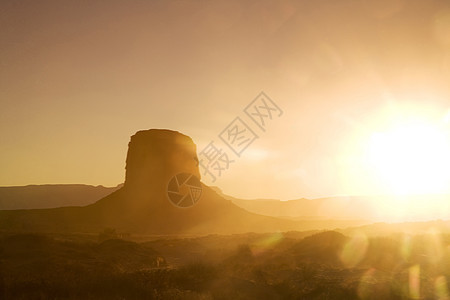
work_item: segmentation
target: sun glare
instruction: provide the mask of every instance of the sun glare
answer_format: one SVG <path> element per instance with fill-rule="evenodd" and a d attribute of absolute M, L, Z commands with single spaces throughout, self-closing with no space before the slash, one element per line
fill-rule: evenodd
<path fill-rule="evenodd" d="M 368 154 L 368 161 L 376 176 L 392 193 L 399 195 L 422 194 L 432 193 L 432 194 L 445 192 L 450 180 L 450 152 L 449 135 L 443 124 L 422 120 L 408 120 L 410 121 L 398 124 L 384 131 L 373 133 L 369 141 Z"/>

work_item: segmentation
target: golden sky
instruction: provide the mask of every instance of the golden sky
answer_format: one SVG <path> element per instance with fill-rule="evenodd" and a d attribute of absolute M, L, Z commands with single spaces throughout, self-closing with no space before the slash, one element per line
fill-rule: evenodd
<path fill-rule="evenodd" d="M 389 193 L 384 182 L 367 164 L 366 147 L 377 132 L 382 132 L 399 118 L 415 116 L 419 119 L 448 120 L 450 104 L 450 1 L 355 0 L 293 1 L 174 1 L 19 1 L 3 0 L 0 4 L 0 186 L 52 183 L 82 183 L 111 186 L 123 182 L 126 151 L 130 136 L 140 129 L 167 128 L 180 131 L 192 137 L 201 151 L 211 140 L 219 140 L 218 135 L 236 116 L 243 116 L 243 108 L 263 90 L 285 113 L 268 125 L 267 129 L 215 183 L 227 193 L 242 197 L 290 198 Z M 442 188 L 435 192 L 450 192 Z"/>

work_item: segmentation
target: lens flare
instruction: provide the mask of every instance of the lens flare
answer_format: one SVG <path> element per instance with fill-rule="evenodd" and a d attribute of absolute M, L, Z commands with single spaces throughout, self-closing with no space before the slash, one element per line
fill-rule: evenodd
<path fill-rule="evenodd" d="M 428 262 L 432 265 L 437 266 L 441 261 L 443 257 L 444 252 L 443 251 L 443 245 L 441 240 L 441 236 L 440 232 L 435 229 L 431 228 L 428 232 L 426 236 L 426 255 Z"/>
<path fill-rule="evenodd" d="M 406 234 L 403 238 L 400 250 L 400 254 L 402 258 L 406 261 L 409 261 L 411 253 L 412 248 L 411 245 L 411 236 L 407 235 Z"/>
<path fill-rule="evenodd" d="M 340 258 L 343 264 L 348 267 L 354 267 L 364 258 L 367 251 L 368 246 L 369 242 L 367 236 L 362 233 L 358 233 L 349 240 L 344 246 L 340 254 Z"/>
<path fill-rule="evenodd" d="M 435 279 L 434 286 L 436 299 L 441 300 L 450 300 L 446 278 L 444 276 L 440 276 Z"/>
<path fill-rule="evenodd" d="M 284 237 L 282 233 L 278 232 L 276 233 L 270 234 L 267 236 L 255 242 L 251 247 L 253 255 L 258 255 L 263 253 L 271 249 L 275 246 L 281 242 Z"/>
<path fill-rule="evenodd" d="M 409 268 L 409 297 L 412 299 L 420 299 L 420 267 L 419 265 L 415 265 Z"/>

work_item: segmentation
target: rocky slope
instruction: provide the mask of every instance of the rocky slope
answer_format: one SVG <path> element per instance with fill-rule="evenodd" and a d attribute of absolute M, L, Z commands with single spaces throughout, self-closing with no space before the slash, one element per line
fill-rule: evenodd
<path fill-rule="evenodd" d="M 278 230 L 310 229 L 318 226 L 309 222 L 302 223 L 254 214 L 238 207 L 203 184 L 203 192 L 197 204 L 188 208 L 179 208 L 170 203 L 167 196 L 167 184 L 174 175 L 184 172 L 200 177 L 195 145 L 189 137 L 176 131 L 152 129 L 138 132 L 131 137 L 126 162 L 126 179 L 123 187 L 93 204 L 82 207 L 67 207 L 51 209 L 0 211 L 0 231 L 75 232 L 99 232 L 106 228 L 111 228 L 132 233 L 153 234 L 194 234 L 280 231 Z"/>

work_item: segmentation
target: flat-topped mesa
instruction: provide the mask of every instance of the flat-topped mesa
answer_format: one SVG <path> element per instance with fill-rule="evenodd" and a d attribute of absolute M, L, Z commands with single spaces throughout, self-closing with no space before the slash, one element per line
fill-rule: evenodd
<path fill-rule="evenodd" d="M 164 193 L 168 182 L 174 175 L 184 172 L 190 173 L 200 178 L 196 146 L 191 138 L 176 131 L 160 129 L 141 130 L 132 136 L 128 146 L 128 150 L 126 162 L 126 167 L 125 190 L 132 192 L 136 192 L 142 195 L 149 193 Z"/>
<path fill-rule="evenodd" d="M 1 231 L 22 232 L 75 232 L 98 233 L 107 228 L 114 228 L 121 232 L 144 234 L 195 234 L 261 232 L 275 232 L 293 230 L 298 230 L 297 224 L 293 221 L 257 215 L 238 207 L 215 192 L 204 184 L 200 199 L 190 208 L 181 208 L 172 204 L 168 196 L 168 185 L 171 178 L 178 173 L 190 173 L 200 178 L 196 148 L 191 138 L 176 131 L 152 129 L 138 132 L 132 136 L 129 145 L 126 163 L 126 178 L 124 187 L 101 199 L 95 203 L 84 207 L 66 207 L 53 209 L 0 211 L 0 227 Z"/>

